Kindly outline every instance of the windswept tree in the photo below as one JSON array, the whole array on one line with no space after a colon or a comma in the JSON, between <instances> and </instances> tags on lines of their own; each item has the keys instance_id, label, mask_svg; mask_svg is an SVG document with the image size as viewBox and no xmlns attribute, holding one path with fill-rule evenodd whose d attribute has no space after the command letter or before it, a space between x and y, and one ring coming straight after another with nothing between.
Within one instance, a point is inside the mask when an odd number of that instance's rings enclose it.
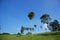
<instances>
[{"instance_id":1,"label":"windswept tree","mask_svg":"<svg viewBox=\"0 0 60 40\"><path fill-rule=\"evenodd\" d=\"M50 20L51 20L51 18L49 14L43 14L40 18L42 23L44 24L45 23L48 25ZM46 28L45 27L45 29L46 29ZM48 26L47 26L47 27L48 27Z\"/></svg>"}]
</instances>

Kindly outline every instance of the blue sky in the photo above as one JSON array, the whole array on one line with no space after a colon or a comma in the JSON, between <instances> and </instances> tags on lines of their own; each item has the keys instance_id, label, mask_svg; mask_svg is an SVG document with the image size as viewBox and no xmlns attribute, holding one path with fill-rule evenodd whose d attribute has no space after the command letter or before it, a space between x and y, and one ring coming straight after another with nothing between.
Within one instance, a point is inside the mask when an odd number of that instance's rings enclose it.
<instances>
[{"instance_id":1,"label":"blue sky","mask_svg":"<svg viewBox=\"0 0 60 40\"><path fill-rule=\"evenodd\" d=\"M32 23L31 26L32 28L34 24L37 24L38 25L36 29L34 29L36 30L31 32L36 33L46 32L45 31L45 30L40 28L41 25L43 25L40 21L40 16L44 14L45 13L49 14L50 15L52 19L57 19L60 23L60 0L0 0L0 19L1 31L0 29L1 33L5 32L12 33L16 33L20 32L20 28L22 25L26 27L30 27L30 22ZM32 10L35 14L35 17L30 21L28 18L27 16L29 12L31 12ZM26 34L26 31L25 32Z\"/></svg>"}]
</instances>

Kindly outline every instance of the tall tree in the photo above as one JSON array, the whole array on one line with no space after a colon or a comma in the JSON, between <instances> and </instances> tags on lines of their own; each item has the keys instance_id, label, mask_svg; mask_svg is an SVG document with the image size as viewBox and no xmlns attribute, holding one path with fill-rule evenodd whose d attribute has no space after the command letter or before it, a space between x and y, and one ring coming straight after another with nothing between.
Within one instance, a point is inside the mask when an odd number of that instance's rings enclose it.
<instances>
[{"instance_id":1,"label":"tall tree","mask_svg":"<svg viewBox=\"0 0 60 40\"><path fill-rule=\"evenodd\" d=\"M49 14L43 14L40 18L42 23L44 24L45 23L48 25L50 20L51 20L51 18ZM45 29L46 31L46 28ZM48 27L48 26L47 26L47 27Z\"/></svg>"}]
</instances>

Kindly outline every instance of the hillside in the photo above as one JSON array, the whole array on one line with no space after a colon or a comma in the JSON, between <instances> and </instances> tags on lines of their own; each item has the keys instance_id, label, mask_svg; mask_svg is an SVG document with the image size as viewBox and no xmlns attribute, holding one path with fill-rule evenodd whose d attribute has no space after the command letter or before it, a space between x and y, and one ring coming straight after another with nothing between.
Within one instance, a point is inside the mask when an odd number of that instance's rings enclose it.
<instances>
[{"instance_id":1,"label":"hillside","mask_svg":"<svg viewBox=\"0 0 60 40\"><path fill-rule=\"evenodd\" d=\"M24 35L24 36L12 35L0 35L0 40L60 40L60 32L50 32L48 33L36 34Z\"/></svg>"}]
</instances>

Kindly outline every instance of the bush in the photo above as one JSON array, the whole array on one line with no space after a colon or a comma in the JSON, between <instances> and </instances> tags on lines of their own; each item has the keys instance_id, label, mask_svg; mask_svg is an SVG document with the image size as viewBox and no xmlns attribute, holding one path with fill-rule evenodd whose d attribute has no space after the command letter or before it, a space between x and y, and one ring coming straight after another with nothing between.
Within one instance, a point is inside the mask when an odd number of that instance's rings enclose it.
<instances>
[{"instance_id":1,"label":"bush","mask_svg":"<svg viewBox=\"0 0 60 40\"><path fill-rule=\"evenodd\" d=\"M10 35L10 33L1 33L0 35Z\"/></svg>"}]
</instances>

